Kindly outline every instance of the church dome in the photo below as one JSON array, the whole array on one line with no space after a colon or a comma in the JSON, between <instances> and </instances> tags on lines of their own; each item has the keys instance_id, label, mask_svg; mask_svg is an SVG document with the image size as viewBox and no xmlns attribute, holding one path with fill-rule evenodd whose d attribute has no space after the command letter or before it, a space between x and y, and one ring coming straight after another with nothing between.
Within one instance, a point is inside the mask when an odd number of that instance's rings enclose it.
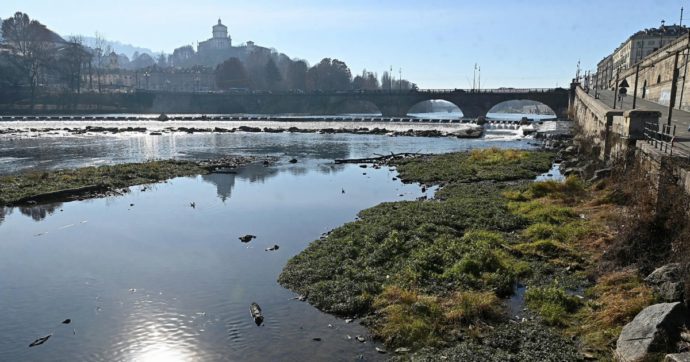
<instances>
[{"instance_id":1,"label":"church dome","mask_svg":"<svg viewBox=\"0 0 690 362\"><path fill-rule=\"evenodd\" d=\"M222 24L221 19L218 19L218 23L212 27L213 31L212 31L214 39L215 38L223 38L227 37L227 28L226 26Z\"/></svg>"}]
</instances>

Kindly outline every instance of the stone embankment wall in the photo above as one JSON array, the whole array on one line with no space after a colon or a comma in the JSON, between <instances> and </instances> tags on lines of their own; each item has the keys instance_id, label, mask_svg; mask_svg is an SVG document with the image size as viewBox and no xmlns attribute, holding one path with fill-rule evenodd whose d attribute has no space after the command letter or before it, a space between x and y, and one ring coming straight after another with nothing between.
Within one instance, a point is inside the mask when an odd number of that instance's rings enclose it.
<instances>
[{"instance_id":1,"label":"stone embankment wall","mask_svg":"<svg viewBox=\"0 0 690 362\"><path fill-rule=\"evenodd\" d=\"M577 86L573 90L570 113L577 124L576 139L581 147L581 151L594 157L602 164L617 167L636 167L650 183L653 189L659 194L663 194L671 185L678 186L690 197L690 168L687 161L662 150L645 140L644 129L646 123L658 124L661 114L655 111L633 110L625 111L613 110Z\"/></svg>"},{"instance_id":2,"label":"stone embankment wall","mask_svg":"<svg viewBox=\"0 0 690 362\"><path fill-rule=\"evenodd\" d=\"M588 94L579 86L574 88L575 93L571 103L571 113L578 126L578 137L581 145L585 146L585 151L592 154L601 162L610 163L616 160L629 157L630 152L634 151L638 143L644 140L644 129L647 122L657 123L661 114L655 111L633 110L625 111L612 109Z\"/></svg>"}]
</instances>

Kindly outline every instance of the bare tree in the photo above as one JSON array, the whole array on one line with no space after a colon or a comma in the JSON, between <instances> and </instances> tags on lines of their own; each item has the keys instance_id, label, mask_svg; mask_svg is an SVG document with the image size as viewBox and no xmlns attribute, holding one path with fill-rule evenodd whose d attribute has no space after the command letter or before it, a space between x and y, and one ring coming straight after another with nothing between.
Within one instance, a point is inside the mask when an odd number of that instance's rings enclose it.
<instances>
[{"instance_id":1,"label":"bare tree","mask_svg":"<svg viewBox=\"0 0 690 362\"><path fill-rule=\"evenodd\" d=\"M58 60L61 76L66 83L69 90L74 93L79 94L81 91L82 83L82 75L84 67L90 62L91 54L83 47L83 38L80 36L71 36L65 46L60 50Z\"/></svg>"},{"instance_id":2,"label":"bare tree","mask_svg":"<svg viewBox=\"0 0 690 362\"><path fill-rule=\"evenodd\" d=\"M107 59L108 55L112 52L112 48L105 39L100 33L96 32L95 35L95 40L93 45L95 52L93 56L94 62L94 67L96 71L96 80L99 93L102 93L102 76L104 69L107 64Z\"/></svg>"},{"instance_id":3,"label":"bare tree","mask_svg":"<svg viewBox=\"0 0 690 362\"><path fill-rule=\"evenodd\" d=\"M31 109L33 109L35 104L35 95L40 73L42 69L50 57L50 52L55 48L54 41L56 39L51 39L52 33L46 27L36 20L31 20L26 13L16 12L14 16L4 21L2 25L2 34L14 55L19 59L19 64L26 78L31 91Z\"/></svg>"}]
</instances>

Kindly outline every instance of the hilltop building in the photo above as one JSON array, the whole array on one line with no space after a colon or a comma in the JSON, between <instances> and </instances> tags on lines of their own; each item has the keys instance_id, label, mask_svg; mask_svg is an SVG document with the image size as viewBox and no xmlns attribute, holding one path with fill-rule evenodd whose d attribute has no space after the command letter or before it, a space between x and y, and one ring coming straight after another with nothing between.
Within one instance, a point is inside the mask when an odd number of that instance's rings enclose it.
<instances>
[{"instance_id":1,"label":"hilltop building","mask_svg":"<svg viewBox=\"0 0 690 362\"><path fill-rule=\"evenodd\" d=\"M227 26L222 23L221 18L212 28L212 37L198 43L196 52L192 46L188 45L176 48L170 58L170 64L175 67L180 68L190 67L199 65L204 66L214 67L231 57L236 57L243 61L247 58L250 53L257 51L262 51L270 53L270 50L256 45L250 41L243 45L237 46L232 46L232 39L228 32Z\"/></svg>"},{"instance_id":2,"label":"hilltop building","mask_svg":"<svg viewBox=\"0 0 690 362\"><path fill-rule=\"evenodd\" d=\"M231 38L228 34L226 26L222 24L221 19L219 19L217 25L212 26L212 38L205 41L200 42L198 45L198 53L208 53L218 51L226 51L231 49L232 45Z\"/></svg>"}]
</instances>

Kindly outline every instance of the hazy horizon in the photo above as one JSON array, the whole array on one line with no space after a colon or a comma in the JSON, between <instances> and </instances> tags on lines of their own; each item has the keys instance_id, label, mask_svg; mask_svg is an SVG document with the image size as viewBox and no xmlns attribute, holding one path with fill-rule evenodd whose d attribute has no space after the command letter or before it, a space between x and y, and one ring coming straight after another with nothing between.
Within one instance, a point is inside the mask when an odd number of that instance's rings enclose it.
<instances>
[{"instance_id":1,"label":"hazy horizon","mask_svg":"<svg viewBox=\"0 0 690 362\"><path fill-rule=\"evenodd\" d=\"M0 11L0 17L7 18L20 10L64 37L73 34L92 36L97 32L109 40L168 54L179 46L192 45L211 37L211 27L221 17L235 45L251 41L313 64L324 58L336 58L346 62L355 75L366 69L380 74L392 68L396 79L402 69L402 77L416 83L422 88L471 88L475 62L481 67L481 88L512 87L566 87L575 72L578 59L583 70L594 69L597 63L634 32L646 28L659 26L663 18L668 26L679 22L681 1L615 1L600 3L590 0L566 4L543 1L493 1L475 2L431 1L422 5L411 1L382 1L375 3L360 0L325 4L318 1L245 1L229 4L214 0L184 1L150 1L142 4L129 0L113 3L93 3L85 0L63 1L61 8L46 0L26 1L6 0ZM155 16L158 11L166 16Z\"/></svg>"}]
</instances>

